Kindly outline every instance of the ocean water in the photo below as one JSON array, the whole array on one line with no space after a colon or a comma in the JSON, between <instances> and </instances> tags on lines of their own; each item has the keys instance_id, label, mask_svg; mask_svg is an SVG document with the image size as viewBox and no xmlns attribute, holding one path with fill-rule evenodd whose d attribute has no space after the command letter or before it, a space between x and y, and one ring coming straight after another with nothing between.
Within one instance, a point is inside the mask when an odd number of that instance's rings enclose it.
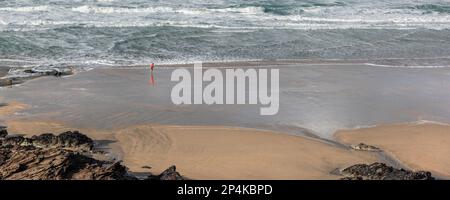
<instances>
[{"instance_id":1,"label":"ocean water","mask_svg":"<svg viewBox=\"0 0 450 200\"><path fill-rule=\"evenodd\" d=\"M162 63L190 63L200 61L251 60L260 59L376 59L380 60L393 58L412 59L428 59L425 64L430 66L450 65L446 59L450 57L450 2L446 0L384 0L380 1L364 0L268 0L264 1L246 0L154 0L150 1L138 0L76 0L72 1L52 0L1 0L0 5L0 66L111 66L147 64L151 62ZM409 61L408 65L416 64Z\"/></svg>"}]
</instances>

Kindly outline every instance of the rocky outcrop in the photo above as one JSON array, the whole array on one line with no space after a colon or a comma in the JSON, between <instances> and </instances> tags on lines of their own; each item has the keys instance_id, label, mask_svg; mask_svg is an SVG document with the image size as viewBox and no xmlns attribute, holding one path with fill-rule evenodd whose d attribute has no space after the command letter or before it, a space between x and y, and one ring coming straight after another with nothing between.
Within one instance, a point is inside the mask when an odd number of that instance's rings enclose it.
<instances>
[{"instance_id":1,"label":"rocky outcrop","mask_svg":"<svg viewBox=\"0 0 450 200\"><path fill-rule=\"evenodd\" d=\"M377 152L382 151L377 147L373 146L362 143L355 145L350 145L350 149L351 148L355 150L364 151L370 151Z\"/></svg>"},{"instance_id":2,"label":"rocky outcrop","mask_svg":"<svg viewBox=\"0 0 450 200\"><path fill-rule=\"evenodd\" d=\"M70 68L56 68L51 66L45 67L39 66L39 67L27 69L23 71L25 73L38 75L43 76L62 76L74 74Z\"/></svg>"},{"instance_id":3,"label":"rocky outcrop","mask_svg":"<svg viewBox=\"0 0 450 200\"><path fill-rule=\"evenodd\" d=\"M39 77L46 76L57 76L57 77L61 76L72 75L73 73L72 69L67 67L55 67L51 65L49 66L40 66L32 68L22 69L24 68L13 68L9 69L8 75L0 78L0 87L5 86L9 86L17 84L20 84L28 80Z\"/></svg>"},{"instance_id":4,"label":"rocky outcrop","mask_svg":"<svg viewBox=\"0 0 450 200\"><path fill-rule=\"evenodd\" d=\"M3 138L7 136L8 134L7 129L8 128L4 126L0 126L0 138Z\"/></svg>"},{"instance_id":5,"label":"rocky outcrop","mask_svg":"<svg viewBox=\"0 0 450 200\"><path fill-rule=\"evenodd\" d=\"M148 176L147 180L181 180L185 179L176 171L176 166L171 166L160 174L161 175L156 176L152 175Z\"/></svg>"},{"instance_id":6,"label":"rocky outcrop","mask_svg":"<svg viewBox=\"0 0 450 200\"><path fill-rule=\"evenodd\" d=\"M0 150L0 180L58 180L125 180L136 179L129 175L125 167L118 163L107 166L108 163L91 158L80 153L68 150L54 148L48 149L44 149L31 146L12 146L8 147L2 147Z\"/></svg>"},{"instance_id":7,"label":"rocky outcrop","mask_svg":"<svg viewBox=\"0 0 450 200\"><path fill-rule=\"evenodd\" d=\"M7 145L16 146L32 146L40 148L63 148L72 149L76 151L88 152L92 150L94 144L93 140L82 134L77 131L72 132L68 131L70 132L65 132L58 135L57 136L50 133L44 134L38 136L34 136L30 138L26 138L22 136L16 136L5 138L2 143L2 146L9 146Z\"/></svg>"},{"instance_id":8,"label":"rocky outcrop","mask_svg":"<svg viewBox=\"0 0 450 200\"><path fill-rule=\"evenodd\" d=\"M76 131L73 132L69 131L60 134L56 136L52 134L44 134L37 136L33 136L31 139L34 146L45 148L74 148L78 150L85 151L90 151L92 150L94 145L94 141L88 137Z\"/></svg>"},{"instance_id":9,"label":"rocky outcrop","mask_svg":"<svg viewBox=\"0 0 450 200\"><path fill-rule=\"evenodd\" d=\"M9 78L0 78L0 87L5 86L9 86L14 84L13 79Z\"/></svg>"},{"instance_id":10,"label":"rocky outcrop","mask_svg":"<svg viewBox=\"0 0 450 200\"><path fill-rule=\"evenodd\" d=\"M341 171L341 175L345 176L344 180L435 180L432 176L431 172L425 171L420 171L414 172L409 170L401 169L397 169L382 163L374 163L369 165L363 164L359 164L351 166L342 170Z\"/></svg>"},{"instance_id":11,"label":"rocky outcrop","mask_svg":"<svg viewBox=\"0 0 450 200\"><path fill-rule=\"evenodd\" d=\"M107 160L98 160L93 158L92 154L95 153L93 140L86 136L76 131L72 132L65 132L58 135L50 134L44 134L28 138L20 136L15 136L7 137L7 132L0 139L0 180L83 180L136 180L137 178L131 175L125 166L118 162ZM154 180L182 180L181 175L176 170L174 165L158 176L151 176L147 179ZM1 130L7 131L4 126Z\"/></svg>"}]
</instances>

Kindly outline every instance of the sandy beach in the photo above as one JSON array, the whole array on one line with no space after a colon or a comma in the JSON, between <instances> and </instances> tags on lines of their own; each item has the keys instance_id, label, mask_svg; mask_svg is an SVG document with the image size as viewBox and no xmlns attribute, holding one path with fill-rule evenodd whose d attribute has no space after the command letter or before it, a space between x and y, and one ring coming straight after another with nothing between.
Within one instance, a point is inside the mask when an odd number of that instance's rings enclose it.
<instances>
[{"instance_id":1,"label":"sandy beach","mask_svg":"<svg viewBox=\"0 0 450 200\"><path fill-rule=\"evenodd\" d=\"M1 89L0 123L7 126L11 134L35 135L45 133L60 133L64 131L77 130L106 145L110 152L110 156L120 160L133 172L158 174L172 164L185 176L194 179L337 179L342 178L337 171L355 164L380 162L415 170L428 170L441 177L449 177L448 165L450 161L446 156L450 152L448 145L450 133L447 125L431 124L403 124L398 122L414 122L423 118L447 119L450 110L442 109L443 103L450 99L450 93L443 89L448 82L449 69L414 69L378 68L356 63L338 64L305 64L285 61L282 65L268 66L281 68L281 101L279 114L272 117L258 116L256 107L247 105L177 106L170 103L170 73L175 66L162 67L155 71L156 84L149 84L149 71L145 68L97 69L66 77L44 77L28 81L23 84ZM361 142L381 148L383 153L351 150L348 145ZM351 127L370 124L398 124L376 126L372 128L347 129ZM397 82L399 76L409 81ZM243 68L254 64L240 63ZM418 81L424 84L410 85ZM219 67L219 63L210 67Z\"/></svg>"},{"instance_id":2,"label":"sandy beach","mask_svg":"<svg viewBox=\"0 0 450 200\"><path fill-rule=\"evenodd\" d=\"M175 165L186 177L194 179L338 179L343 177L335 173L344 168L355 164L379 162L386 162L377 152L359 151L307 137L295 136L272 132L252 129L214 126L193 126L155 125L138 125L115 131L105 130L81 129L82 132L99 141L107 141L114 157L123 161L125 165L129 167L132 172L143 173L150 172L155 174L160 173L168 166ZM417 170L427 170L441 178L449 177L448 165L450 161L447 156L449 152L448 144L450 137L450 126L430 123L422 124L408 124L386 125L370 128L337 131L336 140L346 145L364 143L379 147L388 156L410 169ZM57 133L76 129L55 121L17 121L7 121L10 132L31 135L48 132ZM143 166L151 166L150 170Z\"/></svg>"},{"instance_id":3,"label":"sandy beach","mask_svg":"<svg viewBox=\"0 0 450 200\"><path fill-rule=\"evenodd\" d=\"M360 163L371 163L379 160L376 154L368 152L362 152L354 151L310 138L250 129L213 126L185 126L163 125L137 125L128 128L115 131L99 130L79 130L96 140L107 140L112 142L109 146L114 154L120 159L134 172L150 172L143 166L151 166L151 173L160 173L168 166L173 165L188 178L197 179L337 179L341 177L332 171ZM30 135L46 132L61 132L75 129L56 122L34 121L11 121L6 123L11 133L22 133Z\"/></svg>"}]
</instances>

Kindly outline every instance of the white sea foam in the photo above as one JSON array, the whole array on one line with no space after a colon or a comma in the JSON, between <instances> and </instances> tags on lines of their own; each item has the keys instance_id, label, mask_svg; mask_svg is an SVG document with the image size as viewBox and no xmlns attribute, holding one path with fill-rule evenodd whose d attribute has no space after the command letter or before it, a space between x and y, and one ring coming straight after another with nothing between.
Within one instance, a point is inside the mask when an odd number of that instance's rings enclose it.
<instances>
[{"instance_id":1,"label":"white sea foam","mask_svg":"<svg viewBox=\"0 0 450 200\"><path fill-rule=\"evenodd\" d=\"M387 65L379 64L369 63L365 63L365 65L370 66L378 67L391 68L403 68L420 69L425 69L442 68L449 68L450 66L442 66L430 65L432 66L420 65L415 66L407 65Z\"/></svg>"},{"instance_id":2,"label":"white sea foam","mask_svg":"<svg viewBox=\"0 0 450 200\"><path fill-rule=\"evenodd\" d=\"M33 12L46 11L50 8L49 7L44 5L45 6L38 6L20 7L0 7L0 11L17 12Z\"/></svg>"},{"instance_id":3,"label":"white sea foam","mask_svg":"<svg viewBox=\"0 0 450 200\"><path fill-rule=\"evenodd\" d=\"M135 8L110 7L104 7L84 5L85 6L76 7L71 9L72 11L84 13L90 13L113 14L136 13L179 13L195 15L205 14L220 13L232 13L253 14L263 14L265 10L261 7L254 7L232 8L209 9L205 8L177 8L162 6L153 7Z\"/></svg>"},{"instance_id":4,"label":"white sea foam","mask_svg":"<svg viewBox=\"0 0 450 200\"><path fill-rule=\"evenodd\" d=\"M101 7L84 5L84 6L77 7L70 9L73 11L84 13L94 13L111 14L132 13L162 13L173 12L177 11L173 8L169 7L158 7L138 8L131 8L111 7Z\"/></svg>"},{"instance_id":5,"label":"white sea foam","mask_svg":"<svg viewBox=\"0 0 450 200\"><path fill-rule=\"evenodd\" d=\"M213 11L218 12L235 13L252 14L264 14L264 9L261 7L243 7L241 8L232 8L214 9L210 9Z\"/></svg>"},{"instance_id":6,"label":"white sea foam","mask_svg":"<svg viewBox=\"0 0 450 200\"><path fill-rule=\"evenodd\" d=\"M93 27L131 27L154 26L172 26L206 28L224 28L231 29L235 28L248 29L344 29L354 28L375 29L385 28L394 29L428 28L440 30L450 28L450 13L438 13L424 14L420 11L414 10L391 8L372 8L368 5L352 7L348 6L323 7L319 6L306 8L302 8L305 12L290 11L288 15L279 15L265 11L264 7L257 6L213 8L189 5L182 7L169 4L160 4L131 7L126 7L110 5L97 5L93 4L85 5L76 4L72 6L51 5L20 7L0 7L0 21L1 29L23 30L29 30L27 26L35 26L41 29L57 25L87 25ZM41 11L48 11L53 15L42 17ZM13 18L11 14L16 14ZM8 12L2 14L2 11ZM88 15L79 15L83 13ZM21 26L19 29L15 26Z\"/></svg>"},{"instance_id":7,"label":"white sea foam","mask_svg":"<svg viewBox=\"0 0 450 200\"><path fill-rule=\"evenodd\" d=\"M425 124L431 124L440 125L449 126L450 124L446 123L439 122L435 121L425 120L420 120L418 121L409 123L412 124L420 125Z\"/></svg>"}]
</instances>

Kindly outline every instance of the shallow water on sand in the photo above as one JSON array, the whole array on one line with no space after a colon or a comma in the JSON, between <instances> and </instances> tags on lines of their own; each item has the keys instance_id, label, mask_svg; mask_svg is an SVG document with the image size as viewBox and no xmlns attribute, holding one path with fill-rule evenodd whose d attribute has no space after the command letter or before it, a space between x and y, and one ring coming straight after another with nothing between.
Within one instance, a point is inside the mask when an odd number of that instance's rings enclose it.
<instances>
[{"instance_id":1,"label":"shallow water on sand","mask_svg":"<svg viewBox=\"0 0 450 200\"><path fill-rule=\"evenodd\" d=\"M389 123L409 122L420 120L428 120L444 122L450 122L450 72L450 68L399 68L377 67L360 64L320 65L295 64L286 66L266 66L273 68L280 68L280 108L278 114L273 116L259 116L259 110L262 105L189 105L177 106L172 103L170 97L171 88L178 82L170 82L171 73L176 68L160 67L154 73L154 84L151 83L149 70L142 68L120 69L98 69L63 78L47 77L34 80L19 86L0 89L0 96L5 97L4 101L15 100L32 105L31 109L17 113L14 118L57 120L78 128L93 128L110 129L145 123L212 125L236 126L275 130L295 134L313 133L323 138L332 138L332 134L338 129Z\"/></svg>"}]
</instances>

